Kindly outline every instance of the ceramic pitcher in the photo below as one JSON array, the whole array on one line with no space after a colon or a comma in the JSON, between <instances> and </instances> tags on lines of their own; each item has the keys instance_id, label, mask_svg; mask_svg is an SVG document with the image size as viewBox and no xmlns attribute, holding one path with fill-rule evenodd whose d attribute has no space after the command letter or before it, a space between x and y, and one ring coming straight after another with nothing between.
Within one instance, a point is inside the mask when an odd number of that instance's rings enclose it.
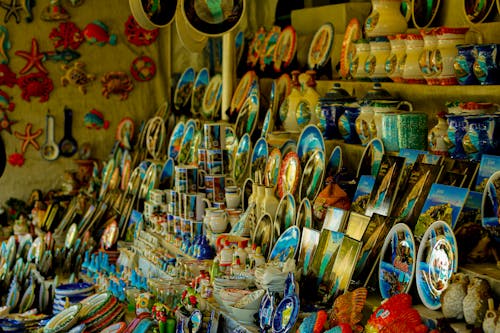
<instances>
[{"instance_id":1,"label":"ceramic pitcher","mask_svg":"<svg viewBox=\"0 0 500 333\"><path fill-rule=\"evenodd\" d=\"M453 64L455 75L460 85L469 85L478 84L479 82L474 74L473 68L475 59L473 54L474 48L474 44L460 44L456 46L458 53L454 60L454 64Z\"/></svg>"},{"instance_id":2,"label":"ceramic pitcher","mask_svg":"<svg viewBox=\"0 0 500 333\"><path fill-rule=\"evenodd\" d=\"M475 59L473 66L473 70L474 74L481 84L482 85L491 85L500 83L500 57L498 54L498 50L499 44L484 44L480 45L476 45L474 48L473 53Z\"/></svg>"},{"instance_id":3,"label":"ceramic pitcher","mask_svg":"<svg viewBox=\"0 0 500 333\"><path fill-rule=\"evenodd\" d=\"M389 36L388 37L391 48L390 54L385 63L385 70L389 78L394 82L399 83L403 82L402 75L399 65L402 59L406 52L406 47L405 42L406 34L398 34Z\"/></svg>"},{"instance_id":4,"label":"ceramic pitcher","mask_svg":"<svg viewBox=\"0 0 500 333\"><path fill-rule=\"evenodd\" d=\"M439 85L439 81L436 77L436 67L433 62L438 43L438 39L436 33L436 28L428 30L423 29L419 32L422 36L424 44L422 52L420 54L418 63L423 76L426 81L428 85Z\"/></svg>"},{"instance_id":5,"label":"ceramic pitcher","mask_svg":"<svg viewBox=\"0 0 500 333\"><path fill-rule=\"evenodd\" d=\"M369 81L368 74L365 70L365 66L364 65L370 53L370 45L367 39L358 39L354 44L354 50L352 54L352 58L349 65L349 70L351 75L355 80L360 81Z\"/></svg>"},{"instance_id":6,"label":"ceramic pitcher","mask_svg":"<svg viewBox=\"0 0 500 333\"><path fill-rule=\"evenodd\" d=\"M436 76L441 85L454 85L458 84L453 67L454 60L458 53L456 46L464 43L466 34L469 29L468 27L461 27L455 28L445 27L441 27L436 30L436 35L438 39L438 44L433 56L434 70L437 74Z\"/></svg>"},{"instance_id":7,"label":"ceramic pitcher","mask_svg":"<svg viewBox=\"0 0 500 333\"><path fill-rule=\"evenodd\" d=\"M407 28L407 22L400 9L401 5L401 0L372 0L372 11L366 20L364 25L366 37L374 37L391 35L406 32Z\"/></svg>"},{"instance_id":8,"label":"ceramic pitcher","mask_svg":"<svg viewBox=\"0 0 500 333\"><path fill-rule=\"evenodd\" d=\"M423 50L424 44L423 37L419 34L407 34L405 39L406 51L405 55L400 63L402 75L404 82L414 84L422 84L426 82L420 69L419 64L419 59L421 54Z\"/></svg>"},{"instance_id":9,"label":"ceramic pitcher","mask_svg":"<svg viewBox=\"0 0 500 333\"><path fill-rule=\"evenodd\" d=\"M377 37L371 38L369 42L370 46L370 53L368 57L365 62L365 69L371 81L378 82L384 82L391 81L388 77L387 73L385 69L385 61L388 57L391 51L391 47L388 38L384 36L385 37Z\"/></svg>"}]
</instances>

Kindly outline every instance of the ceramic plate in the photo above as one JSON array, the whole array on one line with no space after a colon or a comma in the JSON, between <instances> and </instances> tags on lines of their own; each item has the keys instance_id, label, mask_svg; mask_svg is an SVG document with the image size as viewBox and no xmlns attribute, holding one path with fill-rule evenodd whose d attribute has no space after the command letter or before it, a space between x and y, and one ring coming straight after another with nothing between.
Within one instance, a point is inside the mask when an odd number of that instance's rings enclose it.
<instances>
[{"instance_id":1,"label":"ceramic plate","mask_svg":"<svg viewBox=\"0 0 500 333\"><path fill-rule=\"evenodd\" d=\"M346 28L342 45L340 59L340 75L345 79L349 77L350 73L349 69L352 53L354 50L354 42L358 40L362 35L362 31L361 24L357 18L352 18L349 22Z\"/></svg>"},{"instance_id":2,"label":"ceramic plate","mask_svg":"<svg viewBox=\"0 0 500 333\"><path fill-rule=\"evenodd\" d=\"M82 306L81 304L76 304L70 306L59 313L52 318L43 329L43 333L51 333L68 331L79 319L78 314Z\"/></svg>"},{"instance_id":3,"label":"ceramic plate","mask_svg":"<svg viewBox=\"0 0 500 333\"><path fill-rule=\"evenodd\" d=\"M232 97L230 109L230 117L237 115L250 94L252 86L259 84L257 82L258 78L256 72L251 70L245 73L239 82Z\"/></svg>"},{"instance_id":4,"label":"ceramic plate","mask_svg":"<svg viewBox=\"0 0 500 333\"><path fill-rule=\"evenodd\" d=\"M314 36L311 43L309 48L307 60L309 68L314 70L323 67L327 62L330 58L330 56L332 49L334 37L334 27L331 23L327 22L319 27Z\"/></svg>"},{"instance_id":5,"label":"ceramic plate","mask_svg":"<svg viewBox=\"0 0 500 333\"><path fill-rule=\"evenodd\" d=\"M489 178L485 186L482 197L482 201L481 218L483 227L487 229L498 242L500 239L499 235L500 225L500 171L497 171Z\"/></svg>"},{"instance_id":6,"label":"ceramic plate","mask_svg":"<svg viewBox=\"0 0 500 333\"><path fill-rule=\"evenodd\" d=\"M397 294L409 292L415 270L416 249L413 235L410 228L405 223L399 223L394 225L387 235L383 244L380 257L378 273L379 281L379 288L382 298L386 299Z\"/></svg>"},{"instance_id":7,"label":"ceramic plate","mask_svg":"<svg viewBox=\"0 0 500 333\"><path fill-rule=\"evenodd\" d=\"M203 100L201 108L201 114L204 118L209 120L215 118L219 111L221 104L222 82L222 77L220 74L216 74L211 78L203 96Z\"/></svg>"},{"instance_id":8,"label":"ceramic plate","mask_svg":"<svg viewBox=\"0 0 500 333\"><path fill-rule=\"evenodd\" d=\"M333 150L330 156L328 163L326 167L325 178L332 177L336 175L341 171L343 163L342 156L342 150L341 146L336 146Z\"/></svg>"},{"instance_id":9,"label":"ceramic plate","mask_svg":"<svg viewBox=\"0 0 500 333\"><path fill-rule=\"evenodd\" d=\"M266 259L269 255L270 251L273 244L273 240L276 236L274 234L274 227L272 219L269 214L265 213L260 218L253 232L252 237L252 243L257 245L261 247L262 253Z\"/></svg>"},{"instance_id":10,"label":"ceramic plate","mask_svg":"<svg viewBox=\"0 0 500 333\"><path fill-rule=\"evenodd\" d=\"M101 186L99 194L99 198L102 199L106 193L110 184L115 168L115 161L112 157L106 164L102 172L102 177Z\"/></svg>"},{"instance_id":11,"label":"ceramic plate","mask_svg":"<svg viewBox=\"0 0 500 333\"><path fill-rule=\"evenodd\" d=\"M219 36L232 30L238 25L244 15L245 7L245 0L223 1L214 1L208 2L204 0L184 0L181 5L181 10L184 18L192 28L201 34L210 37L214 37Z\"/></svg>"},{"instance_id":12,"label":"ceramic plate","mask_svg":"<svg viewBox=\"0 0 500 333\"><path fill-rule=\"evenodd\" d=\"M17 281L18 280L14 278L11 283L9 288L9 292L8 292L6 301L5 305L9 307L10 308L15 308L17 305L19 301L20 297L20 287Z\"/></svg>"},{"instance_id":13,"label":"ceramic plate","mask_svg":"<svg viewBox=\"0 0 500 333\"><path fill-rule=\"evenodd\" d=\"M245 210L248 208L248 202L249 198L252 194L253 188L253 181L251 178L247 178L244 182L242 187L241 196L242 209Z\"/></svg>"},{"instance_id":14,"label":"ceramic plate","mask_svg":"<svg viewBox=\"0 0 500 333\"><path fill-rule=\"evenodd\" d=\"M289 193L281 199L279 203L276 211L275 220L274 220L278 227L274 229L278 230L278 237L281 233L283 231L294 225L295 225L296 209L296 205L294 197Z\"/></svg>"},{"instance_id":15,"label":"ceramic plate","mask_svg":"<svg viewBox=\"0 0 500 333\"><path fill-rule=\"evenodd\" d=\"M319 192L323 186L323 180L325 172L325 160L323 151L317 149L310 157L302 173L299 189L299 196L301 199L306 198L314 202Z\"/></svg>"},{"instance_id":16,"label":"ceramic plate","mask_svg":"<svg viewBox=\"0 0 500 333\"><path fill-rule=\"evenodd\" d=\"M175 161L176 161L178 156L181 149L181 145L182 139L184 135L185 127L184 123L181 121L177 123L177 124L173 130L170 139L167 153L167 157L171 158Z\"/></svg>"},{"instance_id":17,"label":"ceramic plate","mask_svg":"<svg viewBox=\"0 0 500 333\"><path fill-rule=\"evenodd\" d=\"M289 332L295 324L298 318L300 305L297 297L293 296L289 296L284 298L278 305L274 314L272 322L272 331L276 333L282 333Z\"/></svg>"},{"instance_id":18,"label":"ceramic plate","mask_svg":"<svg viewBox=\"0 0 500 333\"><path fill-rule=\"evenodd\" d=\"M270 292L266 292L263 297L261 301L258 313L259 317L259 325L263 333L267 330L272 326L272 322L273 316L275 309L275 298L268 293Z\"/></svg>"},{"instance_id":19,"label":"ceramic plate","mask_svg":"<svg viewBox=\"0 0 500 333\"><path fill-rule=\"evenodd\" d=\"M193 89L191 97L191 110L194 115L198 115L201 111L201 107L204 95L206 90L209 83L209 73L208 69L204 66L198 73L194 82Z\"/></svg>"},{"instance_id":20,"label":"ceramic plate","mask_svg":"<svg viewBox=\"0 0 500 333\"><path fill-rule=\"evenodd\" d=\"M118 322L107 327L102 330L101 333L119 333L124 332L127 326L128 325L124 322Z\"/></svg>"},{"instance_id":21,"label":"ceramic plate","mask_svg":"<svg viewBox=\"0 0 500 333\"><path fill-rule=\"evenodd\" d=\"M82 283L73 283L63 284L56 287L55 291L56 295L65 296L79 295L92 292L95 288L96 287L92 284L84 282L80 282Z\"/></svg>"},{"instance_id":22,"label":"ceramic plate","mask_svg":"<svg viewBox=\"0 0 500 333\"><path fill-rule=\"evenodd\" d=\"M181 42L187 50L196 53L201 53L205 48L207 44L209 37L202 35L192 28L183 17L182 10L177 10L175 18L175 23L178 36Z\"/></svg>"},{"instance_id":23,"label":"ceramic plate","mask_svg":"<svg viewBox=\"0 0 500 333\"><path fill-rule=\"evenodd\" d=\"M185 161L185 164L190 165L197 165L198 161L198 149L201 145L203 140L203 131L200 129L196 129L192 140L187 158Z\"/></svg>"},{"instance_id":24,"label":"ceramic plate","mask_svg":"<svg viewBox=\"0 0 500 333\"><path fill-rule=\"evenodd\" d=\"M301 163L301 166L305 166L311 154L316 150L320 150L325 152L325 145L323 137L321 132L317 126L311 124L306 126L302 131L299 138L297 148L297 153Z\"/></svg>"},{"instance_id":25,"label":"ceramic plate","mask_svg":"<svg viewBox=\"0 0 500 333\"><path fill-rule=\"evenodd\" d=\"M275 48L281 32L281 28L278 26L273 26L267 34L261 49L259 60L261 70L264 71L266 68L266 66L272 65Z\"/></svg>"},{"instance_id":26,"label":"ceramic plate","mask_svg":"<svg viewBox=\"0 0 500 333\"><path fill-rule=\"evenodd\" d=\"M440 298L441 293L447 288L453 273L457 271L458 259L458 251L455 236L452 230L445 221L436 221L428 228L423 237L418 250L416 265L416 283L419 296L423 304L428 308L432 310L439 309L441 305Z\"/></svg>"},{"instance_id":27,"label":"ceramic plate","mask_svg":"<svg viewBox=\"0 0 500 333\"><path fill-rule=\"evenodd\" d=\"M295 225L296 224L301 230L305 227L309 228L313 228L312 215L312 208L310 200L308 198L304 198L301 202L298 209Z\"/></svg>"},{"instance_id":28,"label":"ceramic plate","mask_svg":"<svg viewBox=\"0 0 500 333\"><path fill-rule=\"evenodd\" d=\"M174 95L174 106L176 110L180 110L187 105L191 97L192 93L195 76L195 72L192 67L188 67L181 76L178 81Z\"/></svg>"},{"instance_id":29,"label":"ceramic plate","mask_svg":"<svg viewBox=\"0 0 500 333\"><path fill-rule=\"evenodd\" d=\"M274 68L275 72L280 72L287 68L295 57L296 49L296 41L297 37L295 29L291 26L288 26L282 30L279 38L276 45L273 58Z\"/></svg>"},{"instance_id":30,"label":"ceramic plate","mask_svg":"<svg viewBox=\"0 0 500 333\"><path fill-rule=\"evenodd\" d=\"M233 169L233 178L238 184L242 183L245 178L247 169L249 164L251 144L249 135L245 133L242 137L240 141L235 155Z\"/></svg>"},{"instance_id":31,"label":"ceramic plate","mask_svg":"<svg viewBox=\"0 0 500 333\"><path fill-rule=\"evenodd\" d=\"M246 63L249 68L253 68L258 64L261 53L261 50L265 42L266 35L266 31L264 27L260 27L255 33L253 38L249 45L247 56L247 60Z\"/></svg>"},{"instance_id":32,"label":"ceramic plate","mask_svg":"<svg viewBox=\"0 0 500 333\"><path fill-rule=\"evenodd\" d=\"M238 31L235 36L235 43L236 67L238 67L238 65L241 60L245 46L245 42L244 33L243 31Z\"/></svg>"},{"instance_id":33,"label":"ceramic plate","mask_svg":"<svg viewBox=\"0 0 500 333\"><path fill-rule=\"evenodd\" d=\"M481 23L488 17L491 11L494 6L494 0L463 0L463 6L466 17L469 22L474 24ZM439 6L439 0L434 0L433 3L434 6ZM415 0L417 3L421 1ZM417 4L414 5L417 6Z\"/></svg>"},{"instance_id":34,"label":"ceramic plate","mask_svg":"<svg viewBox=\"0 0 500 333\"><path fill-rule=\"evenodd\" d=\"M373 138L367 145L364 150L358 167L357 174L357 179L362 175L371 175L375 177L377 176L381 161L384 154L384 148L382 140L378 138Z\"/></svg>"},{"instance_id":35,"label":"ceramic plate","mask_svg":"<svg viewBox=\"0 0 500 333\"><path fill-rule=\"evenodd\" d=\"M265 169L264 178L264 184L267 186L271 186L276 187L278 182L279 173L281 162L281 152L278 148L274 148L269 155L266 165Z\"/></svg>"},{"instance_id":36,"label":"ceramic plate","mask_svg":"<svg viewBox=\"0 0 500 333\"><path fill-rule=\"evenodd\" d=\"M263 123L261 133L261 138L266 138L269 132L272 132L274 124L272 113L272 111L270 108L266 113Z\"/></svg>"},{"instance_id":37,"label":"ceramic plate","mask_svg":"<svg viewBox=\"0 0 500 333\"><path fill-rule=\"evenodd\" d=\"M264 178L266 163L268 160L269 153L268 152L268 146L267 142L265 138L260 138L256 142L252 152L251 165L251 177L256 181L260 183L264 183Z\"/></svg>"},{"instance_id":38,"label":"ceramic plate","mask_svg":"<svg viewBox=\"0 0 500 333\"><path fill-rule=\"evenodd\" d=\"M112 221L105 229L101 237L102 243L104 247L105 250L109 250L115 245L118 238L119 232L118 225L116 221Z\"/></svg>"},{"instance_id":39,"label":"ceramic plate","mask_svg":"<svg viewBox=\"0 0 500 333\"><path fill-rule=\"evenodd\" d=\"M258 87L253 89L250 95L246 100L241 109L238 113L238 116L235 125L235 132L237 137L240 138L246 133L252 136L257 124L258 119L259 107L259 96Z\"/></svg>"},{"instance_id":40,"label":"ceramic plate","mask_svg":"<svg viewBox=\"0 0 500 333\"><path fill-rule=\"evenodd\" d=\"M292 139L288 139L280 148L282 157L287 155L290 152L297 152L297 142Z\"/></svg>"},{"instance_id":41,"label":"ceramic plate","mask_svg":"<svg viewBox=\"0 0 500 333\"><path fill-rule=\"evenodd\" d=\"M269 257L269 261L272 261L276 259L284 263L288 258L294 258L298 248L300 241L300 229L296 226L291 226L282 233L276 242L271 252Z\"/></svg>"},{"instance_id":42,"label":"ceramic plate","mask_svg":"<svg viewBox=\"0 0 500 333\"><path fill-rule=\"evenodd\" d=\"M183 136L181 141L179 155L178 153L177 160L178 164L186 164L189 157L189 154L194 137L195 133L195 127L193 126L186 126Z\"/></svg>"},{"instance_id":43,"label":"ceramic plate","mask_svg":"<svg viewBox=\"0 0 500 333\"><path fill-rule=\"evenodd\" d=\"M301 169L299 157L297 153L293 152L289 152L283 159L280 168L277 190L278 190L278 195L281 199L287 193L294 195L299 184L300 179Z\"/></svg>"},{"instance_id":44,"label":"ceramic plate","mask_svg":"<svg viewBox=\"0 0 500 333\"><path fill-rule=\"evenodd\" d=\"M290 94L292 85L291 77L286 72L277 79L276 84L273 101L273 117L276 117L277 111L278 113L279 108L287 96Z\"/></svg>"},{"instance_id":45,"label":"ceramic plate","mask_svg":"<svg viewBox=\"0 0 500 333\"><path fill-rule=\"evenodd\" d=\"M160 174L160 184L162 184L164 188L170 188L173 186L174 178L174 172L175 170L174 165L175 167L174 161L170 156L165 162L163 166L162 170Z\"/></svg>"},{"instance_id":46,"label":"ceramic plate","mask_svg":"<svg viewBox=\"0 0 500 333\"><path fill-rule=\"evenodd\" d=\"M93 316L105 306L108 304L113 296L110 292L101 293L95 294L86 298L80 302L82 304L82 308L80 313L81 321L85 320Z\"/></svg>"}]
</instances>

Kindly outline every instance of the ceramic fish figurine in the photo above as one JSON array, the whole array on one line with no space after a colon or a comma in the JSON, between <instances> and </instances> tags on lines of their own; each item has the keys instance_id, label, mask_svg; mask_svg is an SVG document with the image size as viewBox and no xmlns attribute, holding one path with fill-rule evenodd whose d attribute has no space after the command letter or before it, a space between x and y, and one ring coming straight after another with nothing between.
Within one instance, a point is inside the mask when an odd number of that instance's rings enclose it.
<instances>
[{"instance_id":1,"label":"ceramic fish figurine","mask_svg":"<svg viewBox=\"0 0 500 333\"><path fill-rule=\"evenodd\" d=\"M336 298L329 316L330 326L336 326L342 324L349 324L353 331L362 331L362 327L358 324L362 318L362 311L366 302L367 292L366 288L361 287L354 290L354 291L345 293Z\"/></svg>"},{"instance_id":2,"label":"ceramic fish figurine","mask_svg":"<svg viewBox=\"0 0 500 333\"><path fill-rule=\"evenodd\" d=\"M463 300L463 306L464 318L467 324L474 325L481 325L488 307L488 299L492 297L490 286L487 280L477 277L473 277L471 281L468 286L467 293Z\"/></svg>"},{"instance_id":3,"label":"ceramic fish figurine","mask_svg":"<svg viewBox=\"0 0 500 333\"><path fill-rule=\"evenodd\" d=\"M116 41L117 36L113 34L109 34L109 30L107 26L102 22L98 20L96 20L91 23L87 24L87 26L82 30L84 37L89 44L96 44L100 46L104 46L106 44L115 45L117 40Z\"/></svg>"},{"instance_id":4,"label":"ceramic fish figurine","mask_svg":"<svg viewBox=\"0 0 500 333\"><path fill-rule=\"evenodd\" d=\"M109 127L109 121L105 120L103 114L97 110L93 109L87 113L84 117L84 123L87 128L92 129L108 129Z\"/></svg>"},{"instance_id":5,"label":"ceramic fish figurine","mask_svg":"<svg viewBox=\"0 0 500 333\"><path fill-rule=\"evenodd\" d=\"M449 286L443 291L440 297L441 302L442 306L442 311L445 318L449 318L462 319L464 314L463 313L463 300L467 293L467 287L469 283L469 278L466 274L460 273L455 273L451 278Z\"/></svg>"},{"instance_id":6,"label":"ceramic fish figurine","mask_svg":"<svg viewBox=\"0 0 500 333\"><path fill-rule=\"evenodd\" d=\"M327 320L327 314L325 310L321 310L314 313L303 320L303 321L295 333L321 333Z\"/></svg>"}]
</instances>

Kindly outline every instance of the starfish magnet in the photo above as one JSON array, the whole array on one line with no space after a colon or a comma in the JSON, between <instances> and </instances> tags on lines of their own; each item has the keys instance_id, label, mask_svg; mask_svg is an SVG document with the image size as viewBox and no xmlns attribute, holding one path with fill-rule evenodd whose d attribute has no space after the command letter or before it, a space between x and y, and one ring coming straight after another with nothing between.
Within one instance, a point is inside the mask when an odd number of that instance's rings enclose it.
<instances>
[{"instance_id":1,"label":"starfish magnet","mask_svg":"<svg viewBox=\"0 0 500 333\"><path fill-rule=\"evenodd\" d=\"M19 139L23 140L22 147L21 149L23 154L25 153L27 149L30 144L37 150L39 150L40 146L36 140L42 133L44 131L41 128L36 131L32 133L32 125L31 123L27 123L25 129L25 133L23 134L16 131L14 131L14 136Z\"/></svg>"},{"instance_id":2,"label":"starfish magnet","mask_svg":"<svg viewBox=\"0 0 500 333\"><path fill-rule=\"evenodd\" d=\"M2 112L2 115L0 119L0 132L4 130L5 130L10 134L12 134L12 131L11 126L17 122L18 121L15 121L9 120L6 112Z\"/></svg>"},{"instance_id":3,"label":"starfish magnet","mask_svg":"<svg viewBox=\"0 0 500 333\"><path fill-rule=\"evenodd\" d=\"M10 0L10 3L0 2L0 7L7 10L7 11L4 17L4 22L7 23L13 15L14 19L15 17L16 23L20 23L21 16L20 13L25 11L26 15L25 21L28 23L32 22L33 18L32 14L33 0Z\"/></svg>"},{"instance_id":4,"label":"starfish magnet","mask_svg":"<svg viewBox=\"0 0 500 333\"><path fill-rule=\"evenodd\" d=\"M30 52L24 51L16 51L15 54L27 60L27 64L20 70L20 74L24 74L30 71L34 66L41 72L47 74L48 72L44 67L42 63L46 58L45 54L39 51L39 46L37 40L33 38Z\"/></svg>"}]
</instances>

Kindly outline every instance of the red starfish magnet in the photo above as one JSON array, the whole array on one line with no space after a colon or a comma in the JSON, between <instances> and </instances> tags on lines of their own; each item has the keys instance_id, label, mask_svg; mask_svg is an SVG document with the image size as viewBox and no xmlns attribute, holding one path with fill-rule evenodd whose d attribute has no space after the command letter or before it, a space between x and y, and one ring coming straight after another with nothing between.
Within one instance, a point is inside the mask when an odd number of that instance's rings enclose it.
<instances>
[{"instance_id":1,"label":"red starfish magnet","mask_svg":"<svg viewBox=\"0 0 500 333\"><path fill-rule=\"evenodd\" d=\"M39 51L39 46L37 40L33 38L30 52L24 51L16 51L15 54L26 59L28 63L20 70L20 74L24 74L30 71L32 67L36 67L40 72L47 74L48 72L44 67L42 63L45 59L45 54Z\"/></svg>"},{"instance_id":2,"label":"red starfish magnet","mask_svg":"<svg viewBox=\"0 0 500 333\"><path fill-rule=\"evenodd\" d=\"M42 133L43 129L39 129L33 133L31 133L32 128L32 124L31 123L27 123L25 128L25 132L23 136L23 134L16 131L14 132L14 136L19 139L23 140L22 147L22 153L24 154L31 143L36 150L40 150L40 146L36 140Z\"/></svg>"},{"instance_id":3,"label":"red starfish magnet","mask_svg":"<svg viewBox=\"0 0 500 333\"><path fill-rule=\"evenodd\" d=\"M3 114L1 118L0 119L0 133L2 130L6 130L9 134L12 134L12 130L11 127L14 123L18 122L16 121L9 120L6 112L2 112Z\"/></svg>"}]
</instances>

